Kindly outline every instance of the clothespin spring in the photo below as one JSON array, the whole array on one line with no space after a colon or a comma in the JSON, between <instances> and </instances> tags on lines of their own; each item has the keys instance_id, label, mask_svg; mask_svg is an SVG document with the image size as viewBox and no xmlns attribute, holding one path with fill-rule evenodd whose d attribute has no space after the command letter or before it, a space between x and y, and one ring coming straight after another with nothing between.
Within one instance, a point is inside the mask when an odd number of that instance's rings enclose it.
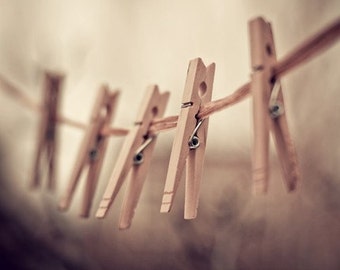
<instances>
[{"instance_id":1,"label":"clothespin spring","mask_svg":"<svg viewBox=\"0 0 340 270\"><path fill-rule=\"evenodd\" d=\"M94 147L90 150L88 154L89 154L89 157L92 162L96 161L98 157L98 146L101 141L104 137L105 136L99 135L98 135L96 139L96 143Z\"/></svg>"},{"instance_id":2,"label":"clothespin spring","mask_svg":"<svg viewBox=\"0 0 340 270\"><path fill-rule=\"evenodd\" d=\"M146 139L142 145L137 149L133 158L134 165L138 165L142 164L144 160L143 151L152 141L155 137L156 136L151 136L147 138Z\"/></svg>"},{"instance_id":3,"label":"clothespin spring","mask_svg":"<svg viewBox=\"0 0 340 270\"><path fill-rule=\"evenodd\" d=\"M279 92L281 91L281 85L280 81L276 80L272 89L270 98L269 103L269 110L271 118L274 119L278 117L284 113L284 107L282 103L278 99Z\"/></svg>"},{"instance_id":4,"label":"clothespin spring","mask_svg":"<svg viewBox=\"0 0 340 270\"><path fill-rule=\"evenodd\" d=\"M197 123L195 129L194 129L192 134L189 139L188 145L190 150L194 150L198 148L200 145L200 141L198 135L197 137L197 132L200 127L202 124L204 120L205 119L200 119Z\"/></svg>"}]
</instances>

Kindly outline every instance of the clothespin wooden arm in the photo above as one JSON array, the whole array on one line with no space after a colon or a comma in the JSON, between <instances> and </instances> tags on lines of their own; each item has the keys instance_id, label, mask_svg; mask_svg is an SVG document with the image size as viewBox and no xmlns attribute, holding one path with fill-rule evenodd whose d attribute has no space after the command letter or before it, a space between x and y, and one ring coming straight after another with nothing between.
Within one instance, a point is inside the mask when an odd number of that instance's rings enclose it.
<instances>
[{"instance_id":1,"label":"clothespin wooden arm","mask_svg":"<svg viewBox=\"0 0 340 270\"><path fill-rule=\"evenodd\" d=\"M250 43L251 53L251 63L253 72L251 79L251 92L253 100L253 115L254 131L253 154L253 185L255 193L267 192L268 184L269 160L269 122L267 101L269 101L269 96L271 87L270 80L272 75L271 66L275 61L273 51L274 47L269 25L261 18L257 18L249 22Z\"/></svg>"},{"instance_id":2,"label":"clothespin wooden arm","mask_svg":"<svg viewBox=\"0 0 340 270\"><path fill-rule=\"evenodd\" d=\"M114 169L109 183L106 188L102 199L99 207L96 213L96 218L104 218L108 210L118 193L129 171L131 165L133 161L134 154L131 150L132 146L134 148L138 147L138 144L134 143L134 139L139 135L139 126L134 126L130 131L125 140L119 155L119 159L118 159ZM128 159L129 163L127 161Z\"/></svg>"}]
</instances>

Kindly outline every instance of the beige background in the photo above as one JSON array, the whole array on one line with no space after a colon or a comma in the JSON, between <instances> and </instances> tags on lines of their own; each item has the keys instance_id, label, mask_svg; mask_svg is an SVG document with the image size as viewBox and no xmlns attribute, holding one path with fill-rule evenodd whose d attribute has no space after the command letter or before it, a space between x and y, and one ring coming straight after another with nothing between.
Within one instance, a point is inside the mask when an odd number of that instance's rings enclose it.
<instances>
[{"instance_id":1,"label":"beige background","mask_svg":"<svg viewBox=\"0 0 340 270\"><path fill-rule=\"evenodd\" d=\"M338 140L340 132L339 90L340 48L338 43L320 56L286 76L283 83L290 129L296 143L303 176L303 183L298 193L287 195L284 190L273 144L270 186L270 194L264 198L252 198L250 191L250 154L252 133L250 99L211 117L199 216L194 222L182 221L183 186L176 197L173 213L168 215L158 214L174 131L160 134L151 170L132 227L128 232L120 232L116 229L122 195L118 197L107 218L102 221L77 219L79 191L70 210L65 215L55 212L55 206L66 185L82 135L81 131L65 126L60 127L60 142L57 194L50 196L44 191L30 192L26 189L34 151L38 116L4 94L0 93L0 136L3 147L2 167L6 169L8 185L12 186L13 196L4 196L2 200L32 228L37 228L42 239L75 261L90 260L89 269L110 269L114 264L123 269L195 269L339 269L340 212L340 149ZM168 89L171 93L166 115L178 114L189 59L201 57L206 64L216 62L213 100L226 96L249 79L250 67L247 21L260 14L272 22L277 52L279 58L300 42L339 16L340 2L315 0L239 1L158 1L150 0L107 1L38 1L0 0L0 73L13 81L28 95L38 101L41 97L41 76L44 69L62 71L66 74L61 111L65 116L86 123L98 88L103 83L107 83L113 88L120 88L122 92L114 124L119 127L131 127L147 85L157 83L162 91ZM94 203L96 208L114 165L123 138L112 138ZM27 217L19 209L35 212L39 221ZM58 241L50 231L56 229L66 238Z\"/></svg>"}]
</instances>

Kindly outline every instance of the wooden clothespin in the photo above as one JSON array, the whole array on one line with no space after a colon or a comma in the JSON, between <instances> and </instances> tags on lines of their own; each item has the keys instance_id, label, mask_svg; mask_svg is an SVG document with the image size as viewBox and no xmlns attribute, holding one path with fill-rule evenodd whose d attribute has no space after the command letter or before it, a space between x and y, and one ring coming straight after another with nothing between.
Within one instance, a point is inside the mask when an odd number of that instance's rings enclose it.
<instances>
[{"instance_id":1,"label":"wooden clothespin","mask_svg":"<svg viewBox=\"0 0 340 270\"><path fill-rule=\"evenodd\" d=\"M211 100L215 67L214 63L206 67L200 58L190 61L184 92L182 105L177 124L176 134L173 144L168 170L162 202L161 212L169 212L172 206L175 193L179 183L184 166L186 164L185 208L184 219L192 219L196 217L197 213L200 185L202 176L208 126L208 119L203 120L197 118L200 107Z\"/></svg>"},{"instance_id":2,"label":"wooden clothespin","mask_svg":"<svg viewBox=\"0 0 340 270\"><path fill-rule=\"evenodd\" d=\"M67 210L71 203L77 183L78 184L81 173L86 167L88 164L88 172L80 216L85 217L89 216L91 206L105 154L108 142L108 137L103 134L103 130L110 125L114 116L116 105L118 99L119 93L118 91L110 92L107 86L103 86L99 91L95 104L92 111L91 118L80 147L67 189L59 204L59 210Z\"/></svg>"},{"instance_id":3,"label":"wooden clothespin","mask_svg":"<svg viewBox=\"0 0 340 270\"><path fill-rule=\"evenodd\" d=\"M253 150L253 180L255 193L263 193L267 192L268 186L269 158L269 131L271 130L276 146L285 182L288 190L291 191L295 189L298 181L299 172L296 152L291 138L289 134L288 126L284 108L284 102L279 80L275 77L273 68L276 63L276 55L272 32L270 23L259 17L249 22L250 41L251 53L251 62L253 71L251 83L251 91L253 98L254 143Z\"/></svg>"},{"instance_id":4,"label":"wooden clothespin","mask_svg":"<svg viewBox=\"0 0 340 270\"><path fill-rule=\"evenodd\" d=\"M47 186L49 190L54 190L56 185L56 176L55 171L56 165L57 143L57 116L60 99L61 87L63 76L59 74L48 72L46 71L44 81L44 96L38 133L38 141L30 184L32 188L36 188L41 185L41 179L44 173L46 173L48 178Z\"/></svg>"},{"instance_id":5,"label":"wooden clothespin","mask_svg":"<svg viewBox=\"0 0 340 270\"><path fill-rule=\"evenodd\" d=\"M158 118L163 116L169 96L168 92L160 94L157 86L153 85L148 88L139 112L135 125L130 131L125 140L121 150L110 181L108 184L96 215L97 218L104 218L110 206L114 200L129 172L130 172L130 180L124 200L120 217L119 228L124 229L128 228L131 224L135 209L137 205L150 163L157 137L149 134L149 129L153 119Z\"/></svg>"}]
</instances>

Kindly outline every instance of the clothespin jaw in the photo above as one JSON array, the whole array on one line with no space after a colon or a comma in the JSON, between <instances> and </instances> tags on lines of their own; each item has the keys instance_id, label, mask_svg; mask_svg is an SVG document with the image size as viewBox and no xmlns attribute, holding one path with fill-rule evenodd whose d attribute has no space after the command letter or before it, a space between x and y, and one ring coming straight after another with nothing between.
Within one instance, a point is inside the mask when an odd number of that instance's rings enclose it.
<instances>
[{"instance_id":1,"label":"clothespin jaw","mask_svg":"<svg viewBox=\"0 0 340 270\"><path fill-rule=\"evenodd\" d=\"M176 132L172 148L161 208L160 212L169 212L172 206L174 197L185 165L186 164L185 212L184 219L192 219L196 217L198 204L199 192L204 160L208 125L208 119L197 119L197 115L200 109L200 107L211 100L215 67L215 63L206 67L200 58L190 61L182 102L183 101L177 124Z\"/></svg>"},{"instance_id":2,"label":"clothespin jaw","mask_svg":"<svg viewBox=\"0 0 340 270\"><path fill-rule=\"evenodd\" d=\"M153 119L158 118L163 116L169 96L168 92L160 94L157 85L151 85L148 89L140 108L135 126L131 129L124 142L110 180L108 184L97 212L96 217L101 218L105 217L106 213L113 202L129 172L130 172L130 179L128 188L124 200L120 218L119 229L125 229L129 227L142 189L151 160L152 153L156 142L156 135L149 135L149 129Z\"/></svg>"},{"instance_id":3,"label":"clothespin jaw","mask_svg":"<svg viewBox=\"0 0 340 270\"><path fill-rule=\"evenodd\" d=\"M110 126L114 116L116 105L119 95L118 91L111 92L105 85L99 91L96 101L91 114L90 123L86 131L80 147L67 189L59 204L59 210L67 210L70 205L77 185L80 177L85 167L88 167L88 173L86 181L80 216L84 217L88 217L90 212L92 202L102 166L108 142L108 137L102 133L104 129Z\"/></svg>"},{"instance_id":4,"label":"clothespin jaw","mask_svg":"<svg viewBox=\"0 0 340 270\"><path fill-rule=\"evenodd\" d=\"M60 99L61 87L63 79L63 75L46 71L44 81L44 95L42 107L41 118L39 125L38 136L38 141L32 175L30 184L32 188L36 188L41 185L41 178L46 170L48 179L47 186L49 190L54 190L56 185L56 176L55 171L56 165L57 143L57 127L56 129L58 111Z\"/></svg>"},{"instance_id":5,"label":"clothespin jaw","mask_svg":"<svg viewBox=\"0 0 340 270\"><path fill-rule=\"evenodd\" d=\"M253 72L251 83L251 91L253 99L254 146L253 147L253 187L255 193L266 193L268 188L269 162L269 132L271 131L273 135L285 181L288 191L295 190L299 175L296 151L289 133L287 121L284 111L284 102L279 80L274 75L274 67L276 63L276 54L271 25L262 18L259 17L250 21L249 24L251 55L251 63Z\"/></svg>"}]
</instances>

